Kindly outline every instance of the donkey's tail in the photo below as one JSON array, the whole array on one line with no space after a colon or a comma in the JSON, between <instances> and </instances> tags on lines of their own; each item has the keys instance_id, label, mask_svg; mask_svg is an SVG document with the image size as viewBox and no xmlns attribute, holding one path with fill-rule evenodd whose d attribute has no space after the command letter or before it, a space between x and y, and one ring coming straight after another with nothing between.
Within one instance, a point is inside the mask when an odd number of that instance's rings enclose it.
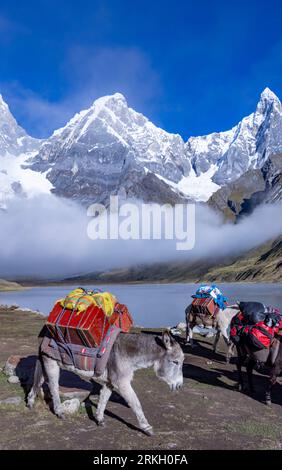
<instances>
[{"instance_id":1,"label":"donkey's tail","mask_svg":"<svg viewBox=\"0 0 282 470\"><path fill-rule=\"evenodd\" d=\"M34 406L35 400L42 386L44 381L44 377L42 359L38 356L35 367L33 382L33 384L29 393L28 392L27 401L27 405L30 409Z\"/></svg>"},{"instance_id":2,"label":"donkey's tail","mask_svg":"<svg viewBox=\"0 0 282 470\"><path fill-rule=\"evenodd\" d=\"M43 377L43 367L41 358L38 357L36 363L33 382L33 387L40 388L42 384L41 384Z\"/></svg>"}]
</instances>

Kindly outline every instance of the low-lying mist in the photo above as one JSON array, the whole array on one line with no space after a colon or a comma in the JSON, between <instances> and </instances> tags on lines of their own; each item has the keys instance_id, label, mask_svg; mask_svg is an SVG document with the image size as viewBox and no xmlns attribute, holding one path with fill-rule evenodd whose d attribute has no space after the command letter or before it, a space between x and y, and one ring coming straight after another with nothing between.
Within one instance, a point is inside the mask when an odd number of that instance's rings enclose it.
<instances>
[{"instance_id":1,"label":"low-lying mist","mask_svg":"<svg viewBox=\"0 0 282 470\"><path fill-rule=\"evenodd\" d=\"M20 199L11 201L6 211L0 212L0 277L11 279L24 277L37 278L58 278L114 268L166 261L194 261L198 259L216 258L236 255L248 250L282 234L281 204L260 206L253 213L236 224L223 222L223 218L205 205L197 204L196 209L195 247L188 251L176 251L176 240L90 240L87 235L87 230L90 220L86 213L86 209L73 202L51 196L41 196L31 199Z\"/></svg>"}]
</instances>

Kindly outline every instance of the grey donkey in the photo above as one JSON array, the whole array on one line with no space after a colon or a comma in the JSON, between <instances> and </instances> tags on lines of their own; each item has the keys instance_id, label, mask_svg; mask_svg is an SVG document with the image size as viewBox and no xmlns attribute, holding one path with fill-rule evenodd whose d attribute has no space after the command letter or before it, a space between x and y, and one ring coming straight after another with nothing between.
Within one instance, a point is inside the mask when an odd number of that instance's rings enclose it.
<instances>
[{"instance_id":1,"label":"grey donkey","mask_svg":"<svg viewBox=\"0 0 282 470\"><path fill-rule=\"evenodd\" d=\"M47 380L53 404L54 413L60 418L64 418L59 393L59 381L60 367L73 371L82 377L94 380L102 385L96 413L96 418L98 425L104 425L104 412L108 401L113 391L117 391L125 400L132 409L136 416L140 427L147 435L153 435L153 429L145 417L141 404L131 384L135 370L153 367L158 378L166 382L172 390L178 390L183 384L183 366L184 356L181 347L166 330L161 337L143 333L120 333L112 348L105 372L100 376L95 378L94 373L77 369L73 366L65 366L53 359L43 354L39 346L39 352L35 370L33 384L27 398L27 407L32 408L45 379Z\"/></svg>"},{"instance_id":2,"label":"grey donkey","mask_svg":"<svg viewBox=\"0 0 282 470\"><path fill-rule=\"evenodd\" d=\"M218 343L221 336L224 340L228 348L226 355L226 360L227 364L230 360L230 358L234 353L235 348L233 344L230 340L230 326L232 318L237 314L240 310L237 304L229 306L223 310L219 309L218 313L217 313L215 318L208 315L204 315L199 313L194 313L192 310L192 304L187 306L185 311L186 329L186 344L193 347L193 330L194 326L198 325L202 325L206 327L211 327L215 329L216 333L213 346L213 351L216 353Z\"/></svg>"}]
</instances>

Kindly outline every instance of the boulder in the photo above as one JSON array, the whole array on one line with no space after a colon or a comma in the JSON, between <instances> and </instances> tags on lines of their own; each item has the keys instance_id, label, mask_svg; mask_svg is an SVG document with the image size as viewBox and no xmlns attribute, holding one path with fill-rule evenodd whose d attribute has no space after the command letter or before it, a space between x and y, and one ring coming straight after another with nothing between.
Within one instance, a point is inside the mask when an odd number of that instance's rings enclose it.
<instances>
[{"instance_id":1,"label":"boulder","mask_svg":"<svg viewBox=\"0 0 282 470\"><path fill-rule=\"evenodd\" d=\"M4 367L3 371L5 375L10 376L11 376L15 375L15 371L21 359L21 356L17 355L11 355L7 360Z\"/></svg>"},{"instance_id":2,"label":"boulder","mask_svg":"<svg viewBox=\"0 0 282 470\"><path fill-rule=\"evenodd\" d=\"M31 382L33 377L33 372L35 364L36 356L27 356L11 355L7 360L4 367L3 371L5 375L9 377L14 376L18 377L19 381L23 382L27 382L27 381ZM10 383L16 383L15 381Z\"/></svg>"},{"instance_id":3,"label":"boulder","mask_svg":"<svg viewBox=\"0 0 282 470\"><path fill-rule=\"evenodd\" d=\"M9 383L14 384L18 384L20 381L19 377L15 375L11 375L13 376L9 376L8 381Z\"/></svg>"},{"instance_id":4,"label":"boulder","mask_svg":"<svg viewBox=\"0 0 282 470\"><path fill-rule=\"evenodd\" d=\"M62 407L63 413L70 415L77 413L79 409L80 405L80 400L77 398L72 398L74 399L67 400L62 403Z\"/></svg>"}]
</instances>

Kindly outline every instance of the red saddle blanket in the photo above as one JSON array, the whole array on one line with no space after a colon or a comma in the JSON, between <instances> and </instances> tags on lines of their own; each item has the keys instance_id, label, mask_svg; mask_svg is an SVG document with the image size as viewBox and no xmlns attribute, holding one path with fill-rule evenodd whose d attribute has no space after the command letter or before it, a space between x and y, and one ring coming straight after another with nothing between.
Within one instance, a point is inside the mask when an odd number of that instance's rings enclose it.
<instances>
[{"instance_id":1,"label":"red saddle blanket","mask_svg":"<svg viewBox=\"0 0 282 470\"><path fill-rule=\"evenodd\" d=\"M106 368L110 353L120 331L120 329L115 325L111 325L99 347L91 348L76 344L66 343L60 341L56 341L50 334L50 332L43 332L43 339L41 343L41 352L66 366L73 366L77 369L90 372L93 372L93 375L100 376Z\"/></svg>"}]
</instances>

